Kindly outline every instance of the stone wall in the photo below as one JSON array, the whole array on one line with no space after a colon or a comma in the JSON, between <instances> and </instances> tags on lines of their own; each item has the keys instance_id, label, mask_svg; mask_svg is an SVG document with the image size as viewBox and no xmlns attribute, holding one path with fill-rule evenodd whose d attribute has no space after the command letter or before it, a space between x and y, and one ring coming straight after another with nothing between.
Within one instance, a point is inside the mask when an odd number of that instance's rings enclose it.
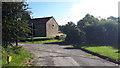
<instances>
[{"instance_id":1,"label":"stone wall","mask_svg":"<svg viewBox=\"0 0 120 68\"><path fill-rule=\"evenodd\" d=\"M52 18L46 23L46 36L56 36L58 33L58 25L55 20L56 19Z\"/></svg>"}]
</instances>

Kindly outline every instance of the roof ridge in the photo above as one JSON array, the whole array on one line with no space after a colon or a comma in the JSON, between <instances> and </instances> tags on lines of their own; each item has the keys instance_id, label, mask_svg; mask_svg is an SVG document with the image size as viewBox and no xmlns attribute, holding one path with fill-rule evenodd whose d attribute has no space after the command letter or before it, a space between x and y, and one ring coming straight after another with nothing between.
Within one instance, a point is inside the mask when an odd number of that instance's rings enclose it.
<instances>
[{"instance_id":1,"label":"roof ridge","mask_svg":"<svg viewBox=\"0 0 120 68\"><path fill-rule=\"evenodd\" d=\"M52 18L54 16L50 16L48 17L40 17L43 18Z\"/></svg>"},{"instance_id":2,"label":"roof ridge","mask_svg":"<svg viewBox=\"0 0 120 68\"><path fill-rule=\"evenodd\" d=\"M47 23L47 21L49 21L52 17L53 19L53 16L49 16L51 17L47 17L37 18L30 19L33 21L35 21L39 20L39 23Z\"/></svg>"},{"instance_id":3,"label":"roof ridge","mask_svg":"<svg viewBox=\"0 0 120 68\"><path fill-rule=\"evenodd\" d=\"M35 18L31 18L34 19L42 19L53 18L53 16L49 16L51 17L47 17Z\"/></svg>"}]
</instances>

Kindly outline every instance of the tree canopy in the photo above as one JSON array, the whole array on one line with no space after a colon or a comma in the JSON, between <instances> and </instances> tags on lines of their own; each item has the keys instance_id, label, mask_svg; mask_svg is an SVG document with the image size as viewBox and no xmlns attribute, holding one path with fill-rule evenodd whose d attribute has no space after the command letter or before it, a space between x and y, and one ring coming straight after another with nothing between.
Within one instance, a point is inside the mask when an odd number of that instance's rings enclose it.
<instances>
[{"instance_id":1,"label":"tree canopy","mask_svg":"<svg viewBox=\"0 0 120 68\"><path fill-rule=\"evenodd\" d=\"M25 2L3 2L2 5L2 43L3 43L2 45L6 47L10 44L14 42L16 42L16 46L17 45L17 41L24 37L26 37L28 33L30 30L30 28L28 26L28 22L30 18L30 11L26 10L28 9L28 4Z\"/></svg>"},{"instance_id":2,"label":"tree canopy","mask_svg":"<svg viewBox=\"0 0 120 68\"><path fill-rule=\"evenodd\" d=\"M69 23L65 25L61 26L60 30L64 33L66 33L68 35L66 39L70 41L70 40L74 42L74 41L78 43L78 42L81 43L85 42L86 43L96 44L103 45L114 45L112 46L117 47L118 45L118 35L119 37L118 28L118 24L119 18L111 16L106 19L101 18L101 19L96 18L92 15L88 14L86 14L86 16L82 19L77 22L77 25L73 24L74 23ZM69 39L68 37L69 35Z\"/></svg>"}]
</instances>

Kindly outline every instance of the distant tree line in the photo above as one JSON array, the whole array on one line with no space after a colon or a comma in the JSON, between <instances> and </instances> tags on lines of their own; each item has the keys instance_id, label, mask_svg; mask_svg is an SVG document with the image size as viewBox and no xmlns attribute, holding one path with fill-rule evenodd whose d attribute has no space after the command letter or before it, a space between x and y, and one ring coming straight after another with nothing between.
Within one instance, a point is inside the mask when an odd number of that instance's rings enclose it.
<instances>
[{"instance_id":1,"label":"distant tree line","mask_svg":"<svg viewBox=\"0 0 120 68\"><path fill-rule=\"evenodd\" d=\"M118 43L118 26L119 18L111 16L106 19L100 18L102 19L96 18L92 15L88 14L86 14L86 16L82 19L77 22L77 25L76 25L72 22L68 22L68 24L60 26L60 30L64 33L67 34L66 41L70 43L87 43L94 44L109 45L116 45L117 47Z\"/></svg>"}]
</instances>

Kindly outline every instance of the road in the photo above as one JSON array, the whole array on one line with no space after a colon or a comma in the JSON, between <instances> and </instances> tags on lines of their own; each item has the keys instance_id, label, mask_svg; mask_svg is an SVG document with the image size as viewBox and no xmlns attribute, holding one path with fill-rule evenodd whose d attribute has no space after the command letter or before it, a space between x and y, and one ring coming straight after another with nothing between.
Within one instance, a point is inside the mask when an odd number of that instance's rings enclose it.
<instances>
[{"instance_id":1,"label":"road","mask_svg":"<svg viewBox=\"0 0 120 68\"><path fill-rule=\"evenodd\" d=\"M23 48L31 53L35 58L32 62L33 63L37 64L39 66L115 66L117 65L113 63L100 58L96 56L88 56L88 53L85 52L79 49L76 49L61 45L53 44L30 44L20 43L19 45L23 46Z\"/></svg>"}]
</instances>

